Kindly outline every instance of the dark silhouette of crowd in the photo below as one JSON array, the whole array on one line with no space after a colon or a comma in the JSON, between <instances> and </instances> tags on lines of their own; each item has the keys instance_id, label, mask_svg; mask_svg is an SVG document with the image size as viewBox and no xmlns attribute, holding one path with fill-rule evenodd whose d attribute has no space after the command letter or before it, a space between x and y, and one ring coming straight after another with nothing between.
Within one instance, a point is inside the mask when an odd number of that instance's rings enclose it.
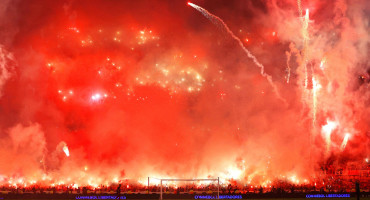
<instances>
[{"instance_id":1,"label":"dark silhouette of crowd","mask_svg":"<svg viewBox=\"0 0 370 200\"><path fill-rule=\"evenodd\" d=\"M243 194L252 193L256 194L269 193L279 194L284 193L313 193L317 192L324 193L336 193L355 192L356 190L356 181L351 182L331 181L326 180L321 182L311 183L294 184L287 181L277 181L269 185L252 185L248 184L244 185L234 182L224 185L220 185L219 190L220 194ZM26 193L31 194L86 194L84 195L93 194L130 194L139 193L143 194L148 193L160 193L161 190L160 185L153 185L147 186L136 184L129 184L122 183L118 184L113 184L108 186L104 185L101 185L97 187L88 186L74 187L68 185L46 186L35 184L27 187L7 185L0 186L0 192L4 194L22 194ZM180 194L185 193L192 194L217 193L218 189L217 184L198 184L193 183L177 186L163 184L162 189L163 193L169 194ZM357 187L359 187L361 191L370 192L370 186L369 182L361 182Z\"/></svg>"}]
</instances>

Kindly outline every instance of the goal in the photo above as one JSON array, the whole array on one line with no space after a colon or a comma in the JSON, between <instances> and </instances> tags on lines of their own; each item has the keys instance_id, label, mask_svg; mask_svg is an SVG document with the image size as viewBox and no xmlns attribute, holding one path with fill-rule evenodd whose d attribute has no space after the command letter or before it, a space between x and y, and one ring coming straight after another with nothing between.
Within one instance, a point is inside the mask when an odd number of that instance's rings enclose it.
<instances>
[{"instance_id":1,"label":"goal","mask_svg":"<svg viewBox=\"0 0 370 200\"><path fill-rule=\"evenodd\" d=\"M198 181L205 181L210 182L208 181L214 182L212 181L217 181L217 199L219 199L219 190L220 186L219 177L216 179L159 179L160 181L160 200L163 200L163 182L174 181L182 181L180 182L187 181L193 181L191 182Z\"/></svg>"}]
</instances>

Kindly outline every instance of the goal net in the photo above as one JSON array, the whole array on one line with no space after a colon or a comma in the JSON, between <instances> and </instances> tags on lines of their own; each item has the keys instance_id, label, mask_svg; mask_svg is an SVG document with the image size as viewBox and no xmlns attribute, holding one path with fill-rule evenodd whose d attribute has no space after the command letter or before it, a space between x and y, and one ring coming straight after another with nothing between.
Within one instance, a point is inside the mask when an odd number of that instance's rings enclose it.
<instances>
[{"instance_id":1,"label":"goal net","mask_svg":"<svg viewBox=\"0 0 370 200\"><path fill-rule=\"evenodd\" d=\"M166 184L168 182L200 182L204 182L208 183L217 182L216 186L217 188L217 199L219 199L219 193L220 185L219 178L215 179L159 179L160 181L160 200L163 200L163 191L164 189L163 184Z\"/></svg>"}]
</instances>

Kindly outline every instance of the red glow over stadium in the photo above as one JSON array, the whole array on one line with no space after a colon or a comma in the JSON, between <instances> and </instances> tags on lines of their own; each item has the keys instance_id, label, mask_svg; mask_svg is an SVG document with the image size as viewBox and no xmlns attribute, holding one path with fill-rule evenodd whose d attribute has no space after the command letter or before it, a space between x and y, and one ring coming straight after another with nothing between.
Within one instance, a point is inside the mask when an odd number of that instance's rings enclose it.
<instances>
[{"instance_id":1,"label":"red glow over stadium","mask_svg":"<svg viewBox=\"0 0 370 200\"><path fill-rule=\"evenodd\" d=\"M97 186L124 183L146 184L146 177L167 178L220 178L222 185L233 182L254 187L259 186L270 187L279 180L297 184L321 184L322 180L341 171L342 179L360 178L360 171L369 174L370 140L370 105L369 26L365 0L336 2L315 0L297 1L248 1L238 0L227 2L220 0L191 2L177 1L41 1L1 1L0 18L0 147L0 185L19 187L35 184L46 185Z\"/></svg>"}]
</instances>

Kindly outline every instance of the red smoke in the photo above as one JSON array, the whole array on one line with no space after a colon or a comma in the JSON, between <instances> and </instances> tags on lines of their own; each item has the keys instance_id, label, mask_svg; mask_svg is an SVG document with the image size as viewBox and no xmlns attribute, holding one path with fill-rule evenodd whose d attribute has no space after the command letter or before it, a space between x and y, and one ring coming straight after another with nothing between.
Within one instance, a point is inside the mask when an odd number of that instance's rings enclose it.
<instances>
[{"instance_id":1,"label":"red smoke","mask_svg":"<svg viewBox=\"0 0 370 200\"><path fill-rule=\"evenodd\" d=\"M70 1L2 1L0 9L0 109L2 113L0 120L0 181L19 178L56 183L62 181L83 184L99 184L122 178L165 177L183 178L196 177L218 177L239 179L243 182L261 182L281 176L311 179L314 171L329 161L340 165L363 162L369 155L370 108L368 43L370 39L366 19L370 7L364 1L302 1L302 9L310 8L308 27L309 40L305 49L302 33L303 19L298 14L296 1L279 2L272 1L201 1L199 5L221 18L265 67L287 104L278 99L271 86L260 73L258 68L230 37L196 11L178 1ZM329 134L322 127L332 120L338 124ZM303 64L307 60L308 86L304 87L305 75ZM347 133L351 134L345 147L341 149L343 138ZM314 108L313 88L317 90ZM330 139L329 147L325 137ZM288 82L288 65L290 70Z\"/></svg>"}]
</instances>

